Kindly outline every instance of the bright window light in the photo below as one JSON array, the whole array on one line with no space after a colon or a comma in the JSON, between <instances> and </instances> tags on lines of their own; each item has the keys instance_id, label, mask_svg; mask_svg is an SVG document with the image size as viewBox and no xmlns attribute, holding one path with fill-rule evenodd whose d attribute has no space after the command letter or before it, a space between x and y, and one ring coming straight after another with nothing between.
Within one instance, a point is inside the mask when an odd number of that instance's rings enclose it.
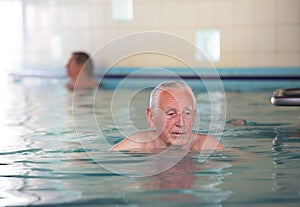
<instances>
[{"instance_id":1,"label":"bright window light","mask_svg":"<svg viewBox=\"0 0 300 207\"><path fill-rule=\"evenodd\" d=\"M195 42L197 49L195 55L196 60L200 62L204 62L209 61L216 62L220 61L220 31L215 29L200 29L196 31L195 38Z\"/></svg>"},{"instance_id":2,"label":"bright window light","mask_svg":"<svg viewBox=\"0 0 300 207\"><path fill-rule=\"evenodd\" d=\"M112 14L113 20L118 21L129 21L133 19L133 0L112 0Z\"/></svg>"},{"instance_id":3,"label":"bright window light","mask_svg":"<svg viewBox=\"0 0 300 207\"><path fill-rule=\"evenodd\" d=\"M1 58L0 65L1 70L0 71L0 79L2 76L1 72L3 72L2 68L7 68L13 65L21 64L20 63L22 59L23 43L23 31L22 2L18 1L0 0L0 32L1 36L0 41L0 54Z\"/></svg>"}]
</instances>

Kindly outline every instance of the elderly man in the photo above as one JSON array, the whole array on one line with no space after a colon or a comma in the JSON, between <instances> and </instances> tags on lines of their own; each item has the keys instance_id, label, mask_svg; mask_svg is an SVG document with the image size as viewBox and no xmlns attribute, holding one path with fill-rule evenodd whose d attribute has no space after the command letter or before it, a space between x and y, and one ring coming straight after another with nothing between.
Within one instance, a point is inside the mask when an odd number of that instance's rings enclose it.
<instances>
[{"instance_id":1,"label":"elderly man","mask_svg":"<svg viewBox=\"0 0 300 207\"><path fill-rule=\"evenodd\" d=\"M92 79L93 67L93 63L91 59L87 53L83 52L73 52L71 57L68 62L66 66L67 72L67 74L70 79L70 80L66 85L66 87L70 90L85 89L89 89L98 87L98 83L94 80Z\"/></svg>"},{"instance_id":2,"label":"elderly man","mask_svg":"<svg viewBox=\"0 0 300 207\"><path fill-rule=\"evenodd\" d=\"M223 145L216 139L210 136L202 134L196 134L192 132L196 113L195 102L195 97L190 87L185 83L177 81L167 81L157 86L152 92L150 96L150 105L146 112L147 119L149 126L155 128L153 130L138 132L127 137L115 145L110 149L113 151L137 151L141 152L146 151L150 151L163 150L172 145L181 148L188 148L192 150L213 150L215 149L220 150L224 149Z\"/></svg>"}]
</instances>

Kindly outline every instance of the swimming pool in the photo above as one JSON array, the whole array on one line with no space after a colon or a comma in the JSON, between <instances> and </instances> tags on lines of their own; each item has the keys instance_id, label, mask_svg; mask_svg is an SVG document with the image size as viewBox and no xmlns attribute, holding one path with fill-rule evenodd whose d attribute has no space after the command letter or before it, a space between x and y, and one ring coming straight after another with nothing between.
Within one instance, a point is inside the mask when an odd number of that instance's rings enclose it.
<instances>
[{"instance_id":1,"label":"swimming pool","mask_svg":"<svg viewBox=\"0 0 300 207\"><path fill-rule=\"evenodd\" d=\"M275 107L270 102L271 90L256 92L226 92L227 111L219 110L220 115L226 112L226 123L221 140L227 148L234 149L216 152L203 159L199 152L190 152L175 166L161 173L150 176L133 176L140 171L138 162L132 163L130 159L125 160L107 151L107 144L113 144L122 139L122 135L130 132L132 124L138 129L144 129L146 125L144 111L148 103L149 90L138 91L129 106L121 104L132 91L125 89L121 92L125 98L116 104L116 117L111 117L111 98L114 90L101 90L98 96L91 91L77 94L76 103L72 102L73 94L64 89L64 81L28 78L22 80L8 83L2 93L8 91L1 105L0 113L2 133L0 155L0 206L32 205L47 206L97 206L101 205L108 206L298 206L300 202L300 127L300 107ZM203 92L196 92L201 118L200 131L206 133L210 118L206 114L210 104ZM106 170L106 165L116 168L132 164L136 164L137 168L131 168L127 175L122 175ZM242 126L236 126L230 121L236 118L246 120ZM129 157L143 157L148 155L129 153ZM221 99L225 98L216 91L212 96ZM125 110L131 111L128 118ZM101 139L100 130L105 139ZM163 161L172 161L172 157Z\"/></svg>"}]
</instances>

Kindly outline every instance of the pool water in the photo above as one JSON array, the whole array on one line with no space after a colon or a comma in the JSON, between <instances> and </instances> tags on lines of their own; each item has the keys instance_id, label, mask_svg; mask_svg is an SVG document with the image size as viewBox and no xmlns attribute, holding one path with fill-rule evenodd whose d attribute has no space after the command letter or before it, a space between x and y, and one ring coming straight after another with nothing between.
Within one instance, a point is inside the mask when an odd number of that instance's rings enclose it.
<instances>
[{"instance_id":1,"label":"pool water","mask_svg":"<svg viewBox=\"0 0 300 207\"><path fill-rule=\"evenodd\" d=\"M61 80L25 79L8 82L1 91L3 97L0 110L0 128L2 132L0 154L0 206L22 206L27 205L50 206L127 206L300 206L300 107L275 107L269 102L273 91L251 92L244 93L226 92L226 97L216 91L209 95L222 99L226 98L227 106L220 105L220 117L226 113L226 122L221 141L228 149L206 155L199 152L190 152L172 167L162 172L148 176L136 176L151 170L152 166L141 170L142 162L138 162L139 158L151 157L151 155L127 153L129 160L106 150L135 129L142 130L147 129L144 112L148 102L149 90L138 91L128 106L126 100L133 93L128 89L121 90L123 98L112 107L113 90L100 90L96 93L90 91L74 94L64 89L64 82ZM198 130L205 133L210 122L207 113L210 103L203 92L195 90L201 119ZM235 126L233 119L244 119L244 125ZM171 152L171 156L164 160L165 163L172 162L175 152ZM134 166L125 170L126 166ZM136 158L133 162L131 157Z\"/></svg>"}]
</instances>

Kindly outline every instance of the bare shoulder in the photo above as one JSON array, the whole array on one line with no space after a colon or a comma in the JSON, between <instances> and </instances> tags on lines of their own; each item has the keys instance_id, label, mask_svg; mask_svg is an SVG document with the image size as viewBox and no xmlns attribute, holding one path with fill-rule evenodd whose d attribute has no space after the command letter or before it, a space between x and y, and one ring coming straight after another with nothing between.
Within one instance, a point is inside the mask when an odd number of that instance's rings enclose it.
<instances>
[{"instance_id":1,"label":"bare shoulder","mask_svg":"<svg viewBox=\"0 0 300 207\"><path fill-rule=\"evenodd\" d=\"M128 136L118 143L113 146L110 150L111 151L117 151L128 150L137 149L141 149L145 148L148 139L149 139L154 136L154 132L152 131L145 131L143 132L138 132Z\"/></svg>"},{"instance_id":2,"label":"bare shoulder","mask_svg":"<svg viewBox=\"0 0 300 207\"><path fill-rule=\"evenodd\" d=\"M196 134L196 139L195 143L193 147L193 149L198 150L223 150L224 148L224 147L221 142L220 142L215 138L211 136L204 134Z\"/></svg>"}]
</instances>

